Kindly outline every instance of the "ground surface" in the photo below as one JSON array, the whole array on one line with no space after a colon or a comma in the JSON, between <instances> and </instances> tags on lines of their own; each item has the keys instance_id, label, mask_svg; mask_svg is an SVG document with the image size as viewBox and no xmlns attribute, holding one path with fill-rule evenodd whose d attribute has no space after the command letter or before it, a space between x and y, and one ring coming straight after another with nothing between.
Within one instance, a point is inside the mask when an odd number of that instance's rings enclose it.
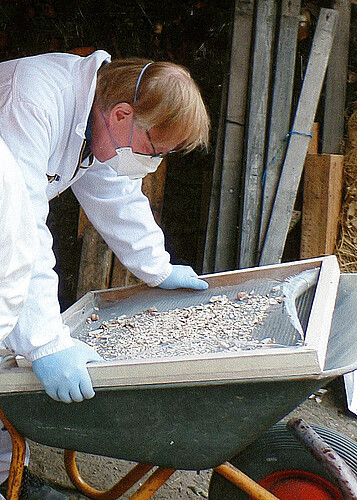
<instances>
[{"instance_id":1,"label":"ground surface","mask_svg":"<svg viewBox=\"0 0 357 500\"><path fill-rule=\"evenodd\" d=\"M335 386L323 394L318 394L317 398L307 400L285 418L293 417L302 418L310 424L316 423L342 433L354 440L357 440L357 419L347 415L342 409L343 402L340 386ZM49 481L66 490L71 500L84 500L86 497L76 492L68 479L63 464L63 451L36 444L30 443L32 453L30 465L31 470ZM207 470L198 474L194 471L176 471L171 477L153 496L153 500L190 500L208 498L208 489L211 471ZM99 489L109 489L118 479L134 465L128 462L89 455L78 454L78 465L82 475L90 485ZM130 490L128 494L124 495L120 499L127 500L134 490Z\"/></svg>"}]
</instances>

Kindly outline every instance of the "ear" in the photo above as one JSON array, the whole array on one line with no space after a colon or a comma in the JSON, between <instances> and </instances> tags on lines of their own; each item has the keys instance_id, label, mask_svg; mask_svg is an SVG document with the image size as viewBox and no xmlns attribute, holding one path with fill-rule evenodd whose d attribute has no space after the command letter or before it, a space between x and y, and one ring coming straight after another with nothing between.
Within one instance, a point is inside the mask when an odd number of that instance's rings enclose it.
<instances>
[{"instance_id":1,"label":"ear","mask_svg":"<svg viewBox=\"0 0 357 500\"><path fill-rule=\"evenodd\" d=\"M123 102L115 105L111 110L109 114L109 122L113 125L114 125L123 120L132 119L134 111L132 107L129 103Z\"/></svg>"}]
</instances>

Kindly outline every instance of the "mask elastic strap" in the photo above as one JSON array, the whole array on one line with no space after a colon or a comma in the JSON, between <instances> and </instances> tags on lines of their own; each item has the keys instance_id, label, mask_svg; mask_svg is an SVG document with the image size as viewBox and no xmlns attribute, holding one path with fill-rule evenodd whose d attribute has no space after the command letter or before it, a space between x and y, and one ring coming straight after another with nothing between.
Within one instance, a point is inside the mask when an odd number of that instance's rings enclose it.
<instances>
[{"instance_id":1,"label":"mask elastic strap","mask_svg":"<svg viewBox=\"0 0 357 500\"><path fill-rule=\"evenodd\" d=\"M137 101L137 96L140 83L142 78L145 71L153 62L148 62L141 70L136 83L135 88L133 102L134 106ZM129 139L129 146L131 146L133 131L134 120L133 120L131 125Z\"/></svg>"},{"instance_id":2,"label":"mask elastic strap","mask_svg":"<svg viewBox=\"0 0 357 500\"><path fill-rule=\"evenodd\" d=\"M107 124L106 119L102 110L101 108L100 111L100 112L103 119L109 136L111 141L114 146L116 150L120 148L119 147L116 143L111 133Z\"/></svg>"}]
</instances>

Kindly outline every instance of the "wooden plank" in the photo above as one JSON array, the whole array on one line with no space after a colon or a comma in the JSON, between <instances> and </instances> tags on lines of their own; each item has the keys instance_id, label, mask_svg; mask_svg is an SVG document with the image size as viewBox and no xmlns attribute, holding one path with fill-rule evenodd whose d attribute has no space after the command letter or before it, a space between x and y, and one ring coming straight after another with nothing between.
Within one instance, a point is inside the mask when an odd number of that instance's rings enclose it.
<instances>
[{"instance_id":1,"label":"wooden plank","mask_svg":"<svg viewBox=\"0 0 357 500\"><path fill-rule=\"evenodd\" d=\"M113 261L110 280L109 286L110 288L140 284L141 280L131 273L119 260L114 254L113 256Z\"/></svg>"},{"instance_id":2,"label":"wooden plank","mask_svg":"<svg viewBox=\"0 0 357 500\"><path fill-rule=\"evenodd\" d=\"M206 199L209 203L204 232L205 232L203 246L202 269L204 273L213 272L215 265L215 260L217 237L218 217L220 201L221 181L223 165L223 155L225 139L227 104L228 98L229 76L226 74L223 81L220 112L217 136L216 141L214 165L208 193ZM204 192L208 188L206 180L203 185ZM205 203L204 194L201 198L201 203Z\"/></svg>"},{"instance_id":3,"label":"wooden plank","mask_svg":"<svg viewBox=\"0 0 357 500\"><path fill-rule=\"evenodd\" d=\"M142 190L149 200L150 204L155 220L159 224L161 220L163 206L165 186L167 167L167 161L165 157L156 171L148 175L143 179L142 184Z\"/></svg>"},{"instance_id":4,"label":"wooden plank","mask_svg":"<svg viewBox=\"0 0 357 500\"><path fill-rule=\"evenodd\" d=\"M334 0L334 8L339 12L339 18L337 28L338 36L335 37L331 53L326 79L326 88L324 108L324 120L322 146L322 153L337 154L341 154L343 150L344 127L346 102L346 93L349 51L349 42L351 11L351 4L350 0Z\"/></svg>"},{"instance_id":5,"label":"wooden plank","mask_svg":"<svg viewBox=\"0 0 357 500\"><path fill-rule=\"evenodd\" d=\"M275 69L274 85L271 110L266 166L264 176L259 245L260 250L263 243L273 205L282 165L287 143L286 138L290 128L293 88L295 72L295 64L301 0L282 0L281 12Z\"/></svg>"},{"instance_id":6,"label":"wooden plank","mask_svg":"<svg viewBox=\"0 0 357 500\"><path fill-rule=\"evenodd\" d=\"M79 269L77 289L77 298L81 297L90 290L94 290L108 288L110 277L112 261L112 253L100 235L88 220L83 211L81 216L82 220L82 226L83 236ZM83 224L86 227L83 229Z\"/></svg>"},{"instance_id":7,"label":"wooden plank","mask_svg":"<svg viewBox=\"0 0 357 500\"><path fill-rule=\"evenodd\" d=\"M255 24L255 36L252 72L250 86L249 112L245 167L243 204L239 250L239 268L246 268L256 264L258 247L261 203L262 199L262 179L264 167L266 129L270 79L272 67L272 60L277 8L277 2L273 0L259 0L257 7L257 12Z\"/></svg>"},{"instance_id":8,"label":"wooden plank","mask_svg":"<svg viewBox=\"0 0 357 500\"><path fill-rule=\"evenodd\" d=\"M226 383L251 381L257 383L257 381L266 382L299 379L320 379L321 373L316 351L303 346L298 349L289 347L279 348L263 348L238 352L234 354L220 353L216 355L195 355L181 357L123 360L108 361L88 364L88 370L94 387L115 387L117 391L119 387L156 386L178 384L191 385L195 386L201 383ZM29 365L0 371L0 393L26 392L44 390L41 384Z\"/></svg>"},{"instance_id":9,"label":"wooden plank","mask_svg":"<svg viewBox=\"0 0 357 500\"><path fill-rule=\"evenodd\" d=\"M308 154L306 160L304 170L304 184L302 218L301 245L300 256L302 259L315 257L323 255L330 255L334 253L338 232L338 224L340 213L342 199L343 177L343 161L344 157L341 155L328 155Z\"/></svg>"},{"instance_id":10,"label":"wooden plank","mask_svg":"<svg viewBox=\"0 0 357 500\"><path fill-rule=\"evenodd\" d=\"M297 192L310 139L315 115L325 75L337 23L338 13L331 9L322 8L320 12L319 18L315 33L296 112L286 156L282 170L275 200L259 263L262 265L280 262L283 252L293 210Z\"/></svg>"},{"instance_id":11,"label":"wooden plank","mask_svg":"<svg viewBox=\"0 0 357 500\"><path fill-rule=\"evenodd\" d=\"M281 281L290 276L295 275L305 270L320 267L323 261L330 258L329 256L291 262L231 271L202 275L201 277L209 281L210 288L236 285L250 280L269 279ZM96 297L95 302L100 307L111 307L111 304L129 297L136 293L152 289L146 285L139 285L134 287L124 287L98 291L94 292ZM69 317L72 312L76 315L78 310L82 310L83 301L77 303L75 307L71 305L71 312L65 312L66 320L68 324L74 324L69 322Z\"/></svg>"},{"instance_id":12,"label":"wooden plank","mask_svg":"<svg viewBox=\"0 0 357 500\"><path fill-rule=\"evenodd\" d=\"M305 338L305 345L314 350L316 350L321 370L324 369L327 348L335 305L339 283L340 275L339 265L335 256L324 257L321 267L307 327Z\"/></svg>"},{"instance_id":13,"label":"wooden plank","mask_svg":"<svg viewBox=\"0 0 357 500\"><path fill-rule=\"evenodd\" d=\"M225 270L236 267L236 253L237 223L239 216L239 202L245 130L247 91L249 76L251 43L253 20L254 0L236 0L235 8L230 70L229 91L225 135L219 206L214 266L215 271Z\"/></svg>"},{"instance_id":14,"label":"wooden plank","mask_svg":"<svg viewBox=\"0 0 357 500\"><path fill-rule=\"evenodd\" d=\"M82 239L84 236L86 230L90 225L91 224L84 211L80 206L79 214L77 231L77 235L78 239Z\"/></svg>"},{"instance_id":15,"label":"wooden plank","mask_svg":"<svg viewBox=\"0 0 357 500\"><path fill-rule=\"evenodd\" d=\"M315 122L313 126L312 135L312 137L309 142L307 154L316 154L320 151L318 151L319 137L319 130L320 128L319 123Z\"/></svg>"}]
</instances>

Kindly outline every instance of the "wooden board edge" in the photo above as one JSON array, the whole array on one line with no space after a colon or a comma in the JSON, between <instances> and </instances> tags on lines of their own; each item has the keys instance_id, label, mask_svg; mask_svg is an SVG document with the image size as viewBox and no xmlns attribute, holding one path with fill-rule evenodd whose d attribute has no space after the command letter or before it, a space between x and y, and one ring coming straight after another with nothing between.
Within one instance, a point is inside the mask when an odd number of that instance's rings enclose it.
<instances>
[{"instance_id":1,"label":"wooden board edge","mask_svg":"<svg viewBox=\"0 0 357 500\"><path fill-rule=\"evenodd\" d=\"M99 363L88 365L88 370L95 388L106 387L126 387L177 384L222 383L233 381L243 381L262 382L266 379L289 379L293 377L309 378L319 377L321 373L319 362L315 351L302 346L298 348L284 348L262 349L258 351L253 351L232 354L210 355L186 358L170 358L151 360L136 360ZM21 392L30 392L44 390L29 365L21 367L1 370L0 387L0 393Z\"/></svg>"},{"instance_id":2,"label":"wooden board edge","mask_svg":"<svg viewBox=\"0 0 357 500\"><path fill-rule=\"evenodd\" d=\"M321 370L324 366L332 321L340 278L340 271L336 256L333 255L324 258L321 267L307 327L305 339L305 345L311 349L316 350Z\"/></svg>"}]
</instances>

